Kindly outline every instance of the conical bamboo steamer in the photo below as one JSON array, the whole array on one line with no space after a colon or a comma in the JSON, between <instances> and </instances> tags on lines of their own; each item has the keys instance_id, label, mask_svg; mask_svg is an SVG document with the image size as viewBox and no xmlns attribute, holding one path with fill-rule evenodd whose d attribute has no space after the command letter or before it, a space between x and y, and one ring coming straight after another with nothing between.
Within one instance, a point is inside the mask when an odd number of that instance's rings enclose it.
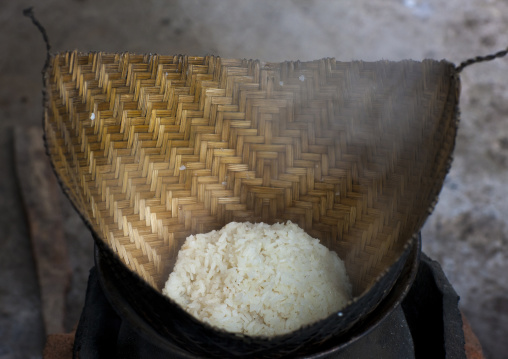
<instances>
[{"instance_id":1,"label":"conical bamboo steamer","mask_svg":"<svg viewBox=\"0 0 508 359\"><path fill-rule=\"evenodd\" d=\"M140 292L173 313L181 309L159 293L172 268L180 246L188 235L218 229L230 221L268 222L293 221L344 259L353 285L354 303L344 310L345 318L328 318L329 325L305 334L305 328L297 335L321 341L344 330L374 308L394 283L407 255L412 238L420 229L435 203L451 161L457 127L459 82L454 65L444 61L361 62L340 62L330 59L307 62L264 63L259 61L202 57L68 52L54 55L46 74L46 103L44 123L48 153L63 188L92 231L100 247L111 254L112 259L149 285ZM247 338L205 328L206 336L221 335L223 339L201 345L219 352L232 341L241 348L259 348L258 338ZM187 345L199 340L175 332L185 327L181 322L176 330L169 318L149 320L165 335ZM286 335L283 340L260 338L264 350L284 343L286 352L298 346ZM189 318L189 325L199 326Z\"/></svg>"}]
</instances>

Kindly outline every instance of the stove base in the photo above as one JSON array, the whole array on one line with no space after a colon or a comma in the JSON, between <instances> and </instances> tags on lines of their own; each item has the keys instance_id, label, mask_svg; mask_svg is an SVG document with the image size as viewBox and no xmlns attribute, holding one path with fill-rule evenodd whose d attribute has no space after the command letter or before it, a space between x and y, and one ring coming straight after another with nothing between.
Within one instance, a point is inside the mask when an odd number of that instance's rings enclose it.
<instances>
[{"instance_id":1,"label":"stove base","mask_svg":"<svg viewBox=\"0 0 508 359\"><path fill-rule=\"evenodd\" d=\"M319 354L307 356L309 358L408 358L466 358L461 314L458 308L458 296L446 278L438 263L422 254L417 276L404 301L374 328L338 351L330 350ZM73 352L74 358L111 358L115 357L128 359L139 358L198 358L194 355L180 351L172 353L162 349L132 329L127 321L118 316L106 297L100 285L97 268L93 267L90 274L85 304L76 333Z\"/></svg>"}]
</instances>

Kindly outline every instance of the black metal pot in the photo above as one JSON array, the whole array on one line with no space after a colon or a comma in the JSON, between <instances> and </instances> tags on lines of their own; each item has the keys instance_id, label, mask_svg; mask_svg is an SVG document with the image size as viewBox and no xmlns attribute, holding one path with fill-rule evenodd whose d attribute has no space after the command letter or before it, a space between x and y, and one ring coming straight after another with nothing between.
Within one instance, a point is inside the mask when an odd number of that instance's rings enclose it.
<instances>
[{"instance_id":1,"label":"black metal pot","mask_svg":"<svg viewBox=\"0 0 508 359\"><path fill-rule=\"evenodd\" d=\"M282 353L276 353L277 357L306 358L349 358L358 357L355 353L362 348L363 343L374 335L378 337L390 333L389 337L378 339L388 341L392 338L396 338L399 344L403 341L404 345L383 345L390 357L399 357L410 358L413 352L411 337L402 312L400 304L409 291L418 271L421 251L421 237L418 235L413 238L410 253L395 284L376 309L362 318L349 330L345 334L329 339L318 345L304 346L296 352L290 353L286 356ZM122 293L136 288L125 288L124 283L118 281L115 272L103 251L96 246L95 253L96 266L101 287L108 300L121 319L127 322L134 335L139 335L144 345L148 345L163 356L175 358L203 358L203 356L192 352L192 348L171 340L157 332L150 324L145 317L131 306ZM390 330L381 330L383 326L388 326ZM391 325L394 319L399 325Z\"/></svg>"}]
</instances>

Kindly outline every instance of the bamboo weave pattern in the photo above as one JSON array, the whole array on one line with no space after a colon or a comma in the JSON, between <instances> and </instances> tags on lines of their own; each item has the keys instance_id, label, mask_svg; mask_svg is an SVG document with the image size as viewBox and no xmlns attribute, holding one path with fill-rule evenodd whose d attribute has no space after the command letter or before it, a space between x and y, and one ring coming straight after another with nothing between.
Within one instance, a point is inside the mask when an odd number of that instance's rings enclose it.
<instances>
[{"instance_id":1,"label":"bamboo weave pattern","mask_svg":"<svg viewBox=\"0 0 508 359\"><path fill-rule=\"evenodd\" d=\"M217 229L231 221L294 221L344 258L357 296L367 291L375 280L398 258L409 238L420 229L436 199L449 166L455 138L458 92L453 65L443 61L365 62L340 62L330 59L307 62L263 63L258 61L201 57L68 52L54 55L47 76L48 99L45 116L46 141L53 165L69 197L97 234L118 254L125 264L155 288L160 289L171 269L180 245L189 234Z\"/></svg>"}]
</instances>

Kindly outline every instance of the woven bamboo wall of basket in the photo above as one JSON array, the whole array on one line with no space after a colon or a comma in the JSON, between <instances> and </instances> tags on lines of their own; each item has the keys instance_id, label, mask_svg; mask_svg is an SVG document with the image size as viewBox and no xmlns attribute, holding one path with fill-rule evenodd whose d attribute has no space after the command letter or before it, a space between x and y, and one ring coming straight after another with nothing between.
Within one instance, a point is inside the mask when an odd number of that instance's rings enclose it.
<instances>
[{"instance_id":1,"label":"woven bamboo wall of basket","mask_svg":"<svg viewBox=\"0 0 508 359\"><path fill-rule=\"evenodd\" d=\"M160 289L170 272L180 246L188 234L216 230L231 221L293 221L345 259L356 296L364 293L397 259L411 236L419 230L435 202L450 164L457 124L458 81L453 65L444 61L362 62L340 62L330 59L308 62L264 63L257 61L201 57L68 52L53 56L47 75L47 99L45 115L46 144L55 170L67 194L98 236L118 254L124 263L156 289Z\"/></svg>"}]
</instances>

